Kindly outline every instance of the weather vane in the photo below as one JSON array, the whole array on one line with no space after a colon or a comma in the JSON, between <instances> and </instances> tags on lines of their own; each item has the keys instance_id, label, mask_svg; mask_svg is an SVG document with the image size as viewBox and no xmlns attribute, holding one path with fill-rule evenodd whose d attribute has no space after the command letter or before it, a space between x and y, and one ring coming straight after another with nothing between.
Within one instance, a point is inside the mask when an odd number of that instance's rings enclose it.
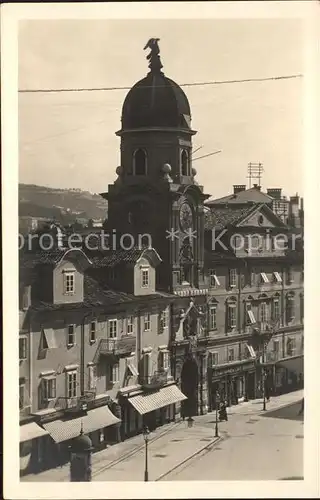
<instances>
[{"instance_id":1,"label":"weather vane","mask_svg":"<svg viewBox=\"0 0 320 500\"><path fill-rule=\"evenodd\" d=\"M150 53L146 57L149 62L148 68L149 67L152 73L155 73L160 72L161 68L163 67L159 55L160 51L158 43L161 40L158 38L151 38L147 43L144 48L145 51L148 47L150 49Z\"/></svg>"}]
</instances>

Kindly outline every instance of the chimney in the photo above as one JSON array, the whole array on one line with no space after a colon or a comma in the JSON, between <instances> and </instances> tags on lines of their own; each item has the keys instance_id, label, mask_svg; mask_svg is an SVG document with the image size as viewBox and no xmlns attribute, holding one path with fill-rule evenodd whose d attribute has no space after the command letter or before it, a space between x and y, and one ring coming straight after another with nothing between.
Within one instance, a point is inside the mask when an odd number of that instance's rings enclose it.
<instances>
[{"instance_id":1,"label":"chimney","mask_svg":"<svg viewBox=\"0 0 320 500\"><path fill-rule=\"evenodd\" d=\"M300 198L297 193L295 196L291 196L290 198L289 205L289 221L292 226L297 228L301 226L300 215Z\"/></svg>"},{"instance_id":2,"label":"chimney","mask_svg":"<svg viewBox=\"0 0 320 500\"><path fill-rule=\"evenodd\" d=\"M261 186L257 185L259 184L254 184L253 187L254 188L258 190L259 192L261 190Z\"/></svg>"},{"instance_id":3,"label":"chimney","mask_svg":"<svg viewBox=\"0 0 320 500\"><path fill-rule=\"evenodd\" d=\"M237 194L238 193L246 190L246 185L233 185L233 194Z\"/></svg>"},{"instance_id":4,"label":"chimney","mask_svg":"<svg viewBox=\"0 0 320 500\"><path fill-rule=\"evenodd\" d=\"M268 188L267 190L267 194L271 197L275 199L280 200L281 198L282 189L280 188Z\"/></svg>"}]
</instances>

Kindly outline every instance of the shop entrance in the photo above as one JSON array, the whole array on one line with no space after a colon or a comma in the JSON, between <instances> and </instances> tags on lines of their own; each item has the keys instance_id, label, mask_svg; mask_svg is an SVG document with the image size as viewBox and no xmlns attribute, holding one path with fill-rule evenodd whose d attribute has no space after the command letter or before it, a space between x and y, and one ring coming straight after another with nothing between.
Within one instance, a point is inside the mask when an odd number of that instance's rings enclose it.
<instances>
[{"instance_id":1,"label":"shop entrance","mask_svg":"<svg viewBox=\"0 0 320 500\"><path fill-rule=\"evenodd\" d=\"M188 399L182 402L181 407L182 416L187 417L197 415L198 409L198 366L194 358L188 357L190 358L186 359L183 365L181 375L181 389L183 393Z\"/></svg>"}]
</instances>

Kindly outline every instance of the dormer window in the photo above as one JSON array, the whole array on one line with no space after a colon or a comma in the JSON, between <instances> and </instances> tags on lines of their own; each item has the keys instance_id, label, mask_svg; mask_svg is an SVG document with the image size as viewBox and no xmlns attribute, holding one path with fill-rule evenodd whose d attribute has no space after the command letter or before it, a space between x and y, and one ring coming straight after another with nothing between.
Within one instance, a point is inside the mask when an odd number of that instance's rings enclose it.
<instances>
[{"instance_id":1,"label":"dormer window","mask_svg":"<svg viewBox=\"0 0 320 500\"><path fill-rule=\"evenodd\" d=\"M133 171L134 175L141 176L145 176L147 173L147 157L146 153L143 149L139 149L135 151L133 158Z\"/></svg>"},{"instance_id":2,"label":"dormer window","mask_svg":"<svg viewBox=\"0 0 320 500\"><path fill-rule=\"evenodd\" d=\"M144 288L148 288L149 286L149 268L147 267L143 268L142 267L141 274L141 279L142 287Z\"/></svg>"},{"instance_id":3,"label":"dormer window","mask_svg":"<svg viewBox=\"0 0 320 500\"><path fill-rule=\"evenodd\" d=\"M64 288L64 294L67 295L73 295L75 292L75 271L71 270L70 270L63 272Z\"/></svg>"},{"instance_id":4,"label":"dormer window","mask_svg":"<svg viewBox=\"0 0 320 500\"><path fill-rule=\"evenodd\" d=\"M189 156L187 151L185 150L184 149L181 153L181 173L183 176L187 176L190 175L189 168Z\"/></svg>"}]
</instances>

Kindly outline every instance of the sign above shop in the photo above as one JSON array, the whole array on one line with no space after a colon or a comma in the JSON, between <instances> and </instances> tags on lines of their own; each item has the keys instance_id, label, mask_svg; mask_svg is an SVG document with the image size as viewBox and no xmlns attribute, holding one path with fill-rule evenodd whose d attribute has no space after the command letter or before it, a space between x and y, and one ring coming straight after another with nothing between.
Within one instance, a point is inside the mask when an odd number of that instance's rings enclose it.
<instances>
[{"instance_id":1,"label":"sign above shop","mask_svg":"<svg viewBox=\"0 0 320 500\"><path fill-rule=\"evenodd\" d=\"M232 367L217 368L217 369L213 368L212 373L212 378L215 379L218 377L222 376L238 374L248 370L255 369L255 365L253 361L245 365L230 366Z\"/></svg>"}]
</instances>

